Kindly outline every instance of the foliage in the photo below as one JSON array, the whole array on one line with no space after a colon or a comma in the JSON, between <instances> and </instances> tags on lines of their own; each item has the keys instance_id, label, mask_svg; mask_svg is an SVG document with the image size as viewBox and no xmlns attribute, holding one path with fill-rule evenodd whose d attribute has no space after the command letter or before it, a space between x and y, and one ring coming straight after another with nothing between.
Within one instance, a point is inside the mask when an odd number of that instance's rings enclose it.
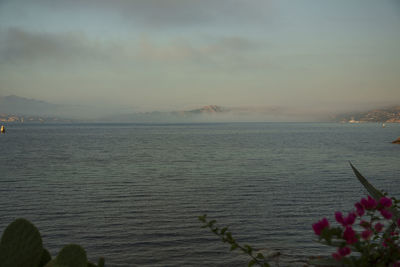
<instances>
[{"instance_id":1,"label":"foliage","mask_svg":"<svg viewBox=\"0 0 400 267\"><path fill-rule=\"evenodd\" d=\"M385 196L381 197L378 201L373 198L368 196L355 204L356 211L350 211L346 217L340 212L335 212L335 218L339 226L331 226L326 218L314 224L313 225L314 232L319 238L319 242L326 245L332 246L337 248L336 252L332 253L332 258L336 261L348 266L400 266L400 249L399 230L398 226L394 231L388 232L383 230L386 228L391 228L394 218L389 209L398 208L399 201L394 198L389 198ZM400 219L396 221L397 227L400 223Z\"/></svg>"},{"instance_id":2,"label":"foliage","mask_svg":"<svg viewBox=\"0 0 400 267\"><path fill-rule=\"evenodd\" d=\"M202 228L208 228L215 234L220 237L223 242L230 244L230 250L232 251L237 249L246 254L251 258L248 264L249 267L255 264L264 267L269 267L270 265L267 260L271 260L275 258L278 259L280 254L279 252L271 255L266 256L259 252L257 253L249 244L241 245L233 238L232 233L228 231L228 227L224 227L220 229L220 228L215 226L216 220L212 220L208 221L207 219L207 215L202 215L204 216L199 216L199 220L204 223L203 224Z\"/></svg>"},{"instance_id":3,"label":"foliage","mask_svg":"<svg viewBox=\"0 0 400 267\"><path fill-rule=\"evenodd\" d=\"M359 202L355 203L355 210L351 211L345 216L340 212L336 212L334 216L339 226L331 226L326 217L312 225L320 243L337 248L336 252L332 253L332 258L320 257L315 257L310 259L309 264L316 266L387 266L400 267L400 201L393 197L389 198L387 194L377 189L350 163L350 165L355 175L360 182L366 189L370 195L366 198L362 198ZM231 250L239 249L251 258L249 266L256 264L260 266L270 266L268 262L272 257L266 257L260 253L255 255L254 250L248 245L241 246L233 237L231 233L227 231L227 227L220 229L214 226L216 222L215 220L208 221L205 215L199 217L199 220L204 223L203 228L208 228L215 234L220 237L222 241L231 245Z\"/></svg>"},{"instance_id":4,"label":"foliage","mask_svg":"<svg viewBox=\"0 0 400 267\"><path fill-rule=\"evenodd\" d=\"M3 267L65 267L104 267L104 259L100 258L97 266L96 265L87 261L85 250L78 245L72 244L65 246L59 253L56 258L52 260L49 252L44 247L43 249L42 240L39 231L32 223L25 219L20 218L8 225L2 236L0 244L0 265Z\"/></svg>"},{"instance_id":5,"label":"foliage","mask_svg":"<svg viewBox=\"0 0 400 267\"><path fill-rule=\"evenodd\" d=\"M335 220L339 226L331 226L326 217L312 225L320 243L337 248L336 252L332 253L332 259L316 260L310 262L315 265L331 265L338 264L346 266L400 266L400 241L399 237L400 231L400 222L399 211L400 201L393 197L389 198L386 193L379 191L365 179L352 164L351 166L356 176L371 195L366 198L362 198L359 202L355 203L355 209L351 211L345 216L340 212L335 212Z\"/></svg>"}]
</instances>

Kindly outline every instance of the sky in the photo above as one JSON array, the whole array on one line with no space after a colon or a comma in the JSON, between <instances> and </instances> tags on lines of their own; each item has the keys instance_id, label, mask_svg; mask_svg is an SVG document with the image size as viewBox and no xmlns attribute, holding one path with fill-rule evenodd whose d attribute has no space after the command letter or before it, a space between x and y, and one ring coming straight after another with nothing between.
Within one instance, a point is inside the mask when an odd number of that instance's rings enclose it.
<instances>
[{"instance_id":1,"label":"sky","mask_svg":"<svg viewBox=\"0 0 400 267\"><path fill-rule=\"evenodd\" d=\"M210 0L37 0L0 0L0 96L11 95L38 99L54 103L104 106L126 108L138 111L190 109L212 104L229 107L284 107L307 110L338 110L385 105L400 104L400 1L396 0Z\"/></svg>"}]
</instances>

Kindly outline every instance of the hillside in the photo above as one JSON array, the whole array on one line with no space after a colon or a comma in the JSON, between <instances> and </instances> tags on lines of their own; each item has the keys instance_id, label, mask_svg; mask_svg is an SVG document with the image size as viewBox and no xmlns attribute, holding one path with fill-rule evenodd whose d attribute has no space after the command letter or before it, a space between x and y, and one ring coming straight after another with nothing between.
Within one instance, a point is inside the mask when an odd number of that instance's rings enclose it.
<instances>
[{"instance_id":1,"label":"hillside","mask_svg":"<svg viewBox=\"0 0 400 267\"><path fill-rule=\"evenodd\" d=\"M48 115L54 113L59 107L58 105L49 103L44 101L26 98L13 95L6 96L0 97L0 113L12 114L23 115L39 116Z\"/></svg>"},{"instance_id":2,"label":"hillside","mask_svg":"<svg viewBox=\"0 0 400 267\"><path fill-rule=\"evenodd\" d=\"M400 106L394 106L394 107L378 109L362 112L348 113L335 116L333 120L340 122L348 122L352 123L363 122L379 122L384 123L382 122L393 123L400 123Z\"/></svg>"}]
</instances>

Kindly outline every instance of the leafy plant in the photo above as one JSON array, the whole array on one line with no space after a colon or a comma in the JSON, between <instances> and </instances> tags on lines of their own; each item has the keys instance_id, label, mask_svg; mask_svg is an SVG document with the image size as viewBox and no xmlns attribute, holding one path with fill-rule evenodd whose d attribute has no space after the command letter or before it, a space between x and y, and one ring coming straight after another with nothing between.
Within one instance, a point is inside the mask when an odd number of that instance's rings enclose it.
<instances>
[{"instance_id":1,"label":"leafy plant","mask_svg":"<svg viewBox=\"0 0 400 267\"><path fill-rule=\"evenodd\" d=\"M400 201L393 197L389 198L386 193L379 191L365 179L352 164L351 166L356 176L371 195L366 198L362 198L359 202L355 203L355 210L350 211L346 217L340 212L335 212L335 218L339 226L331 226L326 217L312 225L320 243L338 248L333 254L331 259L315 260L310 261L315 265L324 265L328 264L331 266L338 265L343 266L396 266L400 267L400 238L399 240L400 228L399 207Z\"/></svg>"},{"instance_id":2,"label":"leafy plant","mask_svg":"<svg viewBox=\"0 0 400 267\"><path fill-rule=\"evenodd\" d=\"M49 252L43 247L40 232L32 223L25 219L19 218L7 226L1 238L0 245L0 266L5 267L79 267L96 267L96 265L87 261L85 250L80 245L71 244L64 247L59 253L56 258L52 260ZM104 267L104 259L100 257L97 267Z\"/></svg>"},{"instance_id":3,"label":"leafy plant","mask_svg":"<svg viewBox=\"0 0 400 267\"><path fill-rule=\"evenodd\" d=\"M251 246L247 244L243 245L239 244L233 237L231 232L228 231L228 227L224 227L220 229L220 228L215 226L216 220L212 220L208 221L207 219L207 215L203 215L198 217L203 224L202 228L208 228L215 234L220 237L223 242L230 244L230 250L232 251L237 249L246 254L251 258L248 264L249 267L255 264L264 267L269 267L270 265L268 262L268 260L276 259L278 261L280 254L279 252L266 256L259 252L257 253ZM279 263L276 264L279 265Z\"/></svg>"},{"instance_id":4,"label":"leafy plant","mask_svg":"<svg viewBox=\"0 0 400 267\"><path fill-rule=\"evenodd\" d=\"M349 212L347 216L343 216L342 212L336 212L335 217L339 226L332 227L326 217L312 225L315 233L319 237L318 241L325 245L332 246L337 248L336 252L332 253L332 258L320 257L310 259L309 264L317 266L387 266L400 267L400 201L393 197L389 198L387 194L375 188L350 162L350 165L355 175L360 182L366 189L370 195L366 198L363 198L355 204L355 210ZM207 221L206 214L198 218L203 224L202 228L208 228L215 234L221 238L223 242L230 244L232 250L238 249L250 257L249 266L256 264L260 266L270 266L268 261L274 257L266 257L261 253L255 254L253 249L248 245L241 246L232 236L227 227L220 229L215 226L216 220Z\"/></svg>"}]
</instances>

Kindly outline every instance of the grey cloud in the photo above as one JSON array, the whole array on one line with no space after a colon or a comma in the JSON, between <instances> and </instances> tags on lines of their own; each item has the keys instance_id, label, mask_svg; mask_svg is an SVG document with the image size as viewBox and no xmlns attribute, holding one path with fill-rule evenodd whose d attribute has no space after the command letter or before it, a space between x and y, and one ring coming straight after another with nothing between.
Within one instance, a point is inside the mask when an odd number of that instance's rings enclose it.
<instances>
[{"instance_id":1,"label":"grey cloud","mask_svg":"<svg viewBox=\"0 0 400 267\"><path fill-rule=\"evenodd\" d=\"M10 29L0 31L0 58L3 63L29 63L55 61L59 61L65 63L77 61L96 60L102 60L107 56L102 45L89 39L82 33L40 33L36 32L34 33L25 31L18 28L10 28Z\"/></svg>"},{"instance_id":2,"label":"grey cloud","mask_svg":"<svg viewBox=\"0 0 400 267\"><path fill-rule=\"evenodd\" d=\"M180 38L172 38L166 42L157 41L143 35L138 37L136 42L128 41L97 41L90 39L86 34L74 32L58 33L28 32L15 27L7 30L0 31L0 67L10 63L16 65L49 64L53 67L60 66L69 66L86 67L94 64L98 67L113 68L117 69L132 66L139 66L144 63L154 63L160 67L171 64L176 64L197 67L207 66L228 68L233 66L238 67L251 61L249 55L262 47L255 41L237 36L210 38L205 37L204 41L200 43Z\"/></svg>"},{"instance_id":3,"label":"grey cloud","mask_svg":"<svg viewBox=\"0 0 400 267\"><path fill-rule=\"evenodd\" d=\"M91 12L103 11L106 14L111 12L120 15L125 21L134 25L161 28L172 26L175 27L185 27L195 25L212 25L216 23L224 23L228 25L238 25L253 21L265 21L268 17L273 15L272 8L270 1L262 0L244 1L246 0L219 0L217 1L209 0L112 0L38 0L34 2L19 0L14 0L13 5L25 4L27 8L34 3L35 5L45 9L50 9L54 12L67 10L71 11L84 10ZM4 0L5 4L11 1ZM109 18L104 17L105 21Z\"/></svg>"},{"instance_id":4,"label":"grey cloud","mask_svg":"<svg viewBox=\"0 0 400 267\"><path fill-rule=\"evenodd\" d=\"M176 60L180 61L185 60L194 60L199 62L214 58L230 57L234 54L238 55L257 50L259 47L258 43L245 38L234 36L236 37L211 38L201 45L196 45L184 39L178 39L166 44L159 44L145 37L140 40L138 55L141 57L153 60Z\"/></svg>"}]
</instances>

